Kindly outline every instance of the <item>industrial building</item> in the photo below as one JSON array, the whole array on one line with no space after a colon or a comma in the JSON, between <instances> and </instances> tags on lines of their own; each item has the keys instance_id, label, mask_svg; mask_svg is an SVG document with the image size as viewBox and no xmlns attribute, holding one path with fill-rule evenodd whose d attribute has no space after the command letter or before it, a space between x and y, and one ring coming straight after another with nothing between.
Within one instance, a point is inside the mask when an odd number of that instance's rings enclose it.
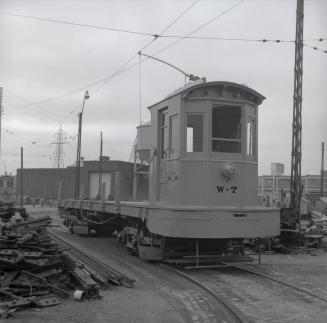
<instances>
[{"instance_id":1,"label":"industrial building","mask_svg":"<svg viewBox=\"0 0 327 323\"><path fill-rule=\"evenodd\" d=\"M21 173L22 171L23 193L25 197L57 200L58 196L59 186L61 186L61 199L74 199L75 189L76 169L75 165L64 168L33 168L17 169L17 177L16 194L20 196L21 184ZM118 171L121 175L120 197L128 200L132 200L133 178L133 163L122 161L115 161L111 160L107 157L103 156L101 164L102 183L106 183L104 195L106 199L112 199L115 194L115 175ZM80 169L81 199L97 199L99 192L99 185L100 163L97 159L97 161L83 161ZM139 179L138 198L143 200L146 193L146 188L143 184L142 179Z\"/></svg>"},{"instance_id":2,"label":"industrial building","mask_svg":"<svg viewBox=\"0 0 327 323\"><path fill-rule=\"evenodd\" d=\"M283 190L285 192L290 192L290 176L285 175L281 176L264 175L258 177L258 195L261 196L274 191L279 191ZM312 196L320 194L321 179L321 175L304 175L301 180L303 187L303 195L307 195ZM324 178L324 194L327 194L327 175Z\"/></svg>"}]
</instances>

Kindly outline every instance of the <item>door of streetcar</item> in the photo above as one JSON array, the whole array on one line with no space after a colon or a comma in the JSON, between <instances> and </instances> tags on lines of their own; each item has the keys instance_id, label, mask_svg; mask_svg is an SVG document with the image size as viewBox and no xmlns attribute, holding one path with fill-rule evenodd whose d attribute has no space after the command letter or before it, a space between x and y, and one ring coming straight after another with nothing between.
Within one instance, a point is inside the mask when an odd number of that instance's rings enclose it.
<instances>
[{"instance_id":1,"label":"door of streetcar","mask_svg":"<svg viewBox=\"0 0 327 323\"><path fill-rule=\"evenodd\" d=\"M158 169L157 178L158 178L157 185L157 193L156 197L157 201L166 202L167 200L168 179L167 170L167 164L169 141L168 115L168 110L169 109L165 108L159 111L158 126L158 152L157 156L158 160L158 166L157 171Z\"/></svg>"}]
</instances>

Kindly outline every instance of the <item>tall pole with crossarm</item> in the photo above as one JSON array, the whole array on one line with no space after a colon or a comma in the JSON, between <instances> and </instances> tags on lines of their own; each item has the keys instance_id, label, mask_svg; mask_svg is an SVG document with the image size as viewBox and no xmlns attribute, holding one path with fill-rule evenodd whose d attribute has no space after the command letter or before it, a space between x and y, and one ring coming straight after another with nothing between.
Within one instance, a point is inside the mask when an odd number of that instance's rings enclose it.
<instances>
[{"instance_id":1,"label":"tall pole with crossarm","mask_svg":"<svg viewBox=\"0 0 327 323\"><path fill-rule=\"evenodd\" d=\"M75 199L79 199L80 191L80 172L81 152L81 145L82 125L82 120L85 103L86 100L89 99L89 94L87 90L85 91L83 102L82 109L78 116L79 117L78 134L77 152L76 163L76 167L75 186Z\"/></svg>"},{"instance_id":2,"label":"tall pole with crossarm","mask_svg":"<svg viewBox=\"0 0 327 323\"><path fill-rule=\"evenodd\" d=\"M292 140L291 182L290 193L290 207L298 211L299 213L302 192L301 173L302 141L302 90L303 68L303 29L304 7L304 0L297 0L296 23L295 57L294 76L294 85L293 108Z\"/></svg>"}]
</instances>

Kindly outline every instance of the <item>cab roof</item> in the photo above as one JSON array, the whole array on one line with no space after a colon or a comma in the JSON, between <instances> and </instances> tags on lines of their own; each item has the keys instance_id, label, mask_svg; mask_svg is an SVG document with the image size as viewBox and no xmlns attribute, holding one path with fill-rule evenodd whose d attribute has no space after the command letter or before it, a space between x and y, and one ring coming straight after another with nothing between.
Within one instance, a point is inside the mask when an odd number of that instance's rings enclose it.
<instances>
[{"instance_id":1,"label":"cab roof","mask_svg":"<svg viewBox=\"0 0 327 323\"><path fill-rule=\"evenodd\" d=\"M252 89L245 84L240 84L232 82L224 81L220 81L204 82L201 80L189 83L173 92L166 97L162 100L148 107L149 109L162 102L170 99L181 94L184 98L193 93L197 90L201 90L205 91L205 90L214 88L219 92L223 93L224 91L228 91L232 92L236 94L241 93L253 101L259 106L265 98L265 97L256 91Z\"/></svg>"}]
</instances>

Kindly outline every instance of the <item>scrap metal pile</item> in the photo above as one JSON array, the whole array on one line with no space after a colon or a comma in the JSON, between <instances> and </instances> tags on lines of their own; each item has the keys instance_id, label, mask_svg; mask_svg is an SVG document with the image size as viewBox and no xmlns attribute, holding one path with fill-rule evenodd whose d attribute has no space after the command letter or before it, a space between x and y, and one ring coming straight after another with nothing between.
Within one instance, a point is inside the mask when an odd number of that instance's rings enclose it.
<instances>
[{"instance_id":1,"label":"scrap metal pile","mask_svg":"<svg viewBox=\"0 0 327 323\"><path fill-rule=\"evenodd\" d=\"M0 235L0 313L1 317L6 317L13 312L29 306L45 307L60 304L60 297L71 297L75 289L74 297L80 300L84 297L99 298L99 286L95 280L93 280L83 268L80 268L65 254L63 249L56 243L51 240L47 232L47 228L51 222L51 218L47 216L40 218L32 219L12 224L2 224ZM76 290L77 287L82 290Z\"/></svg>"},{"instance_id":2,"label":"scrap metal pile","mask_svg":"<svg viewBox=\"0 0 327 323\"><path fill-rule=\"evenodd\" d=\"M305 242L307 246L312 247L323 248L326 252L327 250L327 216L321 213L316 211L312 211L311 216L311 222L310 226L306 229L304 234L305 236Z\"/></svg>"},{"instance_id":3,"label":"scrap metal pile","mask_svg":"<svg viewBox=\"0 0 327 323\"><path fill-rule=\"evenodd\" d=\"M8 221L15 213L15 211L14 202L6 202L0 201L0 217L2 221Z\"/></svg>"}]
</instances>

